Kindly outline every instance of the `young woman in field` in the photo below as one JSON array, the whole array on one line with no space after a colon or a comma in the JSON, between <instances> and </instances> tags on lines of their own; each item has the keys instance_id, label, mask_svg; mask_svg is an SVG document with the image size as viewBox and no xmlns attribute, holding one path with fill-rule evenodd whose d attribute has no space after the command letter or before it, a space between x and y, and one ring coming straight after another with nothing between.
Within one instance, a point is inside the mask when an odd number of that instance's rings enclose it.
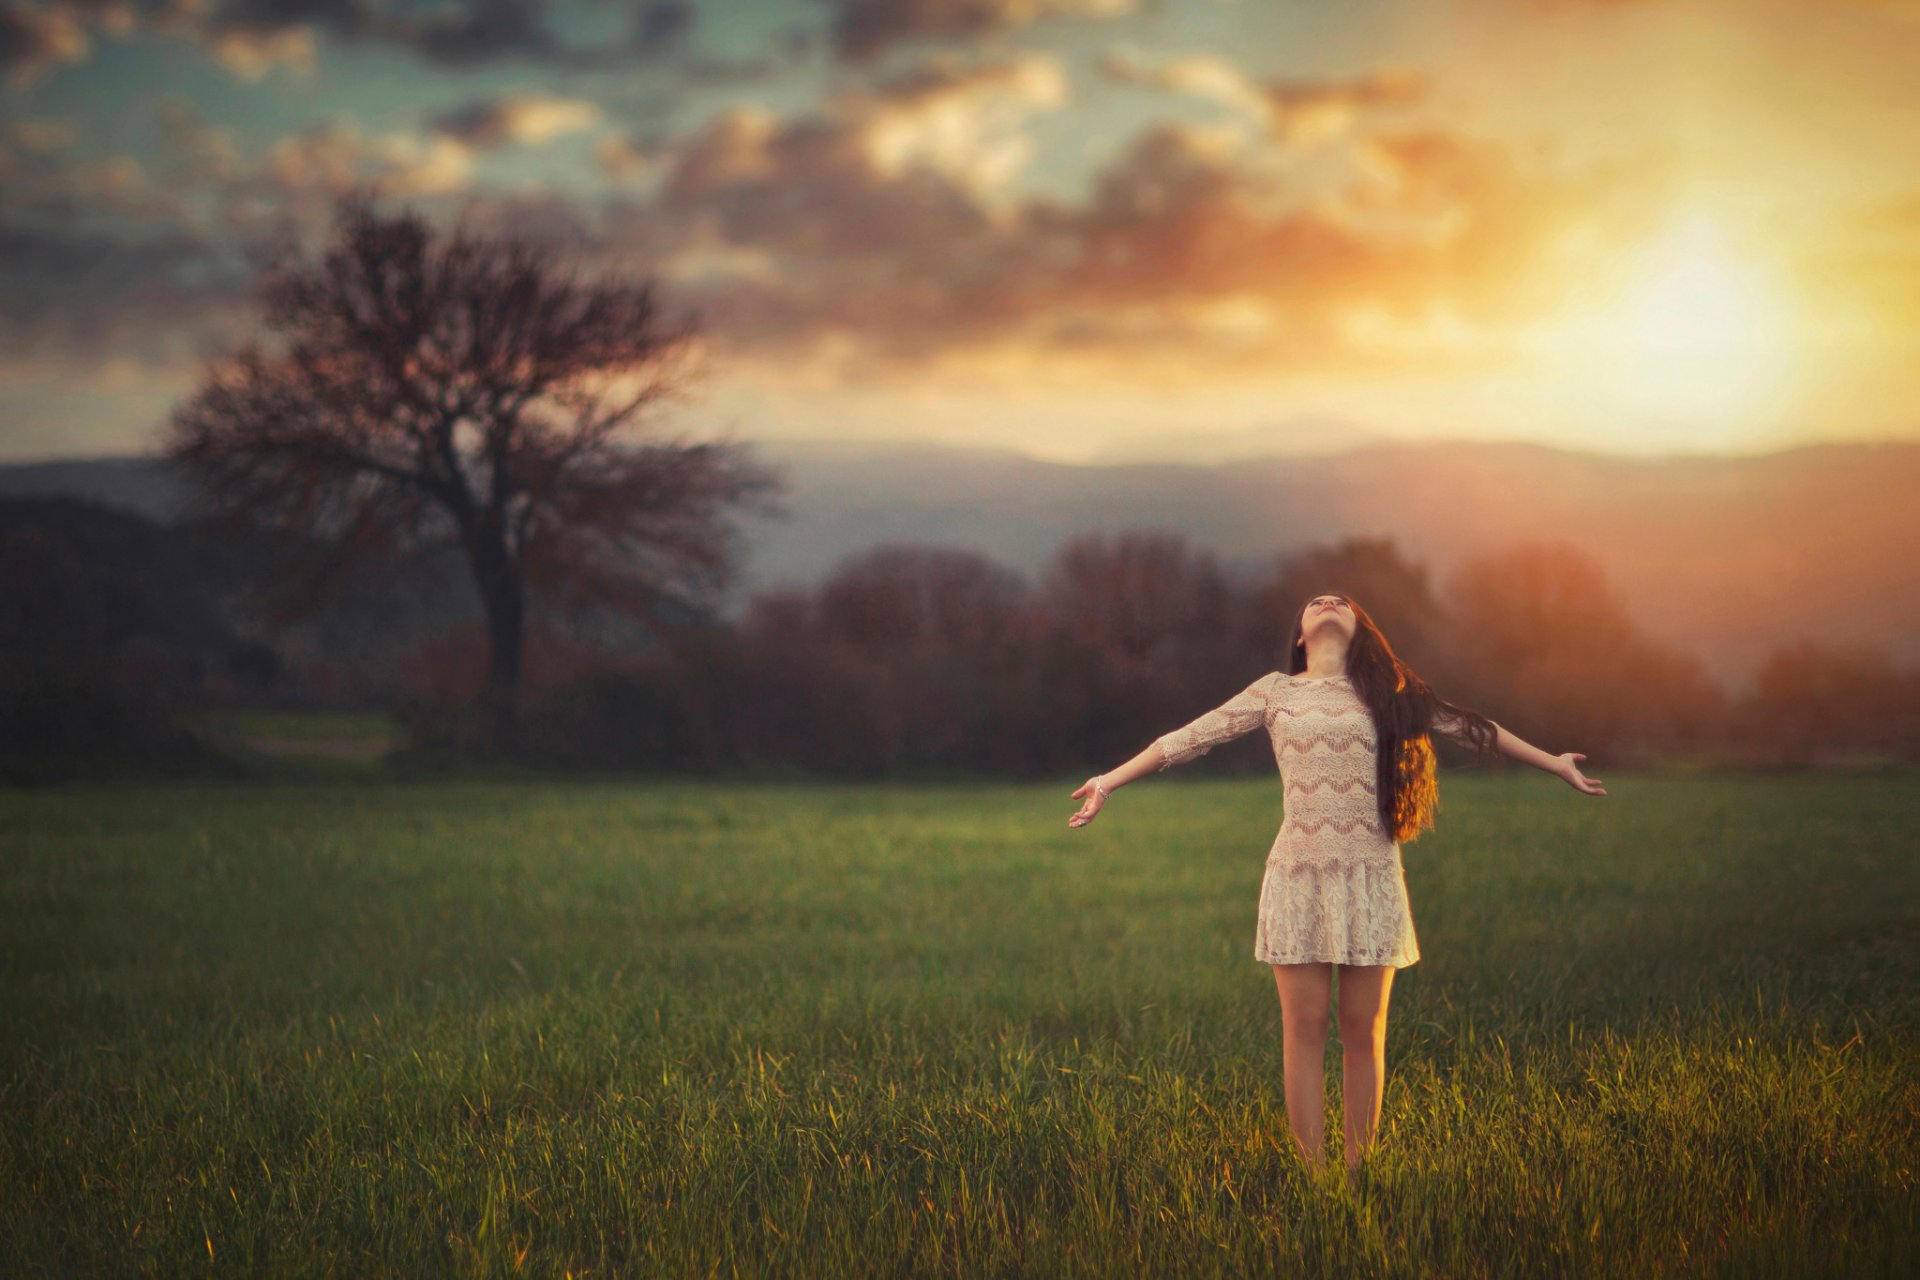
<instances>
[{"instance_id":1,"label":"young woman in field","mask_svg":"<svg viewBox=\"0 0 1920 1280\"><path fill-rule=\"evenodd\" d=\"M1345 1165L1351 1179L1373 1141L1383 1103L1387 1001L1394 972L1419 958L1399 847L1432 826L1438 800L1432 732L1439 732L1482 755L1503 754L1558 776L1584 794L1605 796L1600 780L1582 776L1579 753L1549 755L1479 714L1441 699L1399 659L1365 610L1345 594L1316 595L1293 619L1284 668L1260 677L1225 704L1160 737L1121 767L1090 779L1071 794L1085 801L1068 826L1084 827L1098 814L1112 791L1142 777L1197 758L1218 745L1264 726L1272 742L1282 781L1284 818L1268 856L1260 894L1253 957L1272 966L1282 1010L1285 1099L1295 1142L1310 1171L1324 1170L1324 1063L1334 971L1337 967L1343 1071Z\"/></svg>"}]
</instances>

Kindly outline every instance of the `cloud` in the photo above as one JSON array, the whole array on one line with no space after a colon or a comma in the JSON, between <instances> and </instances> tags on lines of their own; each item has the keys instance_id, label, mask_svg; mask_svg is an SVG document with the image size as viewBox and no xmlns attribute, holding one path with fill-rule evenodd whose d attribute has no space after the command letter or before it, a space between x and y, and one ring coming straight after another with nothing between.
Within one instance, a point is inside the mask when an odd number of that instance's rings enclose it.
<instances>
[{"instance_id":1,"label":"cloud","mask_svg":"<svg viewBox=\"0 0 1920 1280\"><path fill-rule=\"evenodd\" d=\"M616 199L607 205L604 251L611 261L653 261L673 278L677 292L703 309L725 341L766 351L810 343L831 329L892 329L902 342L917 343L936 334L957 273L996 270L1008 244L1005 226L1020 208L1011 184L1030 156L1022 120L1065 103L1067 80L1054 60L1035 54L977 59L948 54L931 57L880 83L845 88L808 113L787 117L751 103L725 109L659 153L663 179L651 200Z\"/></svg>"},{"instance_id":2,"label":"cloud","mask_svg":"<svg viewBox=\"0 0 1920 1280\"><path fill-rule=\"evenodd\" d=\"M635 49L655 53L678 49L685 44L695 22L696 11L693 5L675 0L656 0L656 2L638 6L634 11L632 44Z\"/></svg>"},{"instance_id":3,"label":"cloud","mask_svg":"<svg viewBox=\"0 0 1920 1280\"><path fill-rule=\"evenodd\" d=\"M243 161L232 129L208 125L192 102L177 93L163 94L152 103L150 116L161 140L157 161L162 165L168 184L177 190L216 188L241 176Z\"/></svg>"},{"instance_id":4,"label":"cloud","mask_svg":"<svg viewBox=\"0 0 1920 1280\"><path fill-rule=\"evenodd\" d=\"M174 227L134 236L74 228L0 225L0 256L9 262L9 287L0 294L0 348L6 352L6 376L11 380L30 370L40 377L62 369L84 377L111 361L175 369L202 354L195 341L210 318L220 313L237 322L247 289L244 277L230 271L207 271L218 259L206 239ZM182 324L184 316L202 321L201 325Z\"/></svg>"},{"instance_id":5,"label":"cloud","mask_svg":"<svg viewBox=\"0 0 1920 1280\"><path fill-rule=\"evenodd\" d=\"M316 31L342 43L378 41L406 47L426 61L456 69L515 59L545 60L562 52L547 22L549 0L448 0L424 12L397 9L381 0L224 0L207 15L202 32L210 50L247 46L260 50L288 47L289 33L301 32L308 48Z\"/></svg>"},{"instance_id":6,"label":"cloud","mask_svg":"<svg viewBox=\"0 0 1920 1280\"><path fill-rule=\"evenodd\" d=\"M64 6L40 9L11 5L0 9L0 64L10 87L20 90L31 88L58 66L85 61L91 54L91 41L82 15Z\"/></svg>"},{"instance_id":7,"label":"cloud","mask_svg":"<svg viewBox=\"0 0 1920 1280\"><path fill-rule=\"evenodd\" d=\"M1264 115L1267 109L1266 99L1250 76L1226 57L1209 54L1196 54L1173 57L1154 64L1146 62L1132 47L1123 45L1107 50L1097 64L1102 73L1115 82L1146 86L1206 98L1236 107L1252 115Z\"/></svg>"},{"instance_id":8,"label":"cloud","mask_svg":"<svg viewBox=\"0 0 1920 1280\"><path fill-rule=\"evenodd\" d=\"M259 81L279 66L287 66L302 76L312 76L317 64L317 43L313 27L302 26L265 30L235 28L217 29L206 34L205 45L208 56L223 68L248 81Z\"/></svg>"},{"instance_id":9,"label":"cloud","mask_svg":"<svg viewBox=\"0 0 1920 1280\"><path fill-rule=\"evenodd\" d=\"M590 130L600 123L604 114L598 103L538 94L518 94L468 106L438 117L434 127L441 133L473 148L494 148L515 144L541 143L566 134Z\"/></svg>"},{"instance_id":10,"label":"cloud","mask_svg":"<svg viewBox=\"0 0 1920 1280\"><path fill-rule=\"evenodd\" d=\"M0 223L23 225L63 224L150 237L170 229L214 243L268 224L311 222L325 217L333 197L354 185L370 181L393 196L448 196L470 189L472 148L445 135L368 134L341 118L277 140L256 157L243 155L230 129L209 126L186 98L170 92L154 98L150 110L157 145L138 151L77 160L66 154L76 132L71 125L48 121L9 128L0 139Z\"/></svg>"},{"instance_id":11,"label":"cloud","mask_svg":"<svg viewBox=\"0 0 1920 1280\"><path fill-rule=\"evenodd\" d=\"M1138 0L832 0L831 39L839 58L854 63L870 61L897 45L923 39L968 41L1053 18L1115 19L1136 11Z\"/></svg>"},{"instance_id":12,"label":"cloud","mask_svg":"<svg viewBox=\"0 0 1920 1280\"><path fill-rule=\"evenodd\" d=\"M157 145L144 151L77 160L68 155L77 131L61 121L12 122L0 136L0 251L9 263L9 286L0 302L0 337L10 371L31 368L37 378L61 370L86 379L113 359L175 370L252 326L248 248L262 237L309 230L329 220L335 197L354 185L372 181L387 197L429 199L461 195L471 190L471 147L444 135L368 134L342 119L279 140L255 157L242 154L230 130L208 126L190 102L176 94L163 94L151 104Z\"/></svg>"},{"instance_id":13,"label":"cloud","mask_svg":"<svg viewBox=\"0 0 1920 1280\"><path fill-rule=\"evenodd\" d=\"M477 201L461 206L470 224L480 234L515 234L565 254L591 245L598 239L591 211L583 209L573 198L544 187L529 187L490 196L483 202Z\"/></svg>"},{"instance_id":14,"label":"cloud","mask_svg":"<svg viewBox=\"0 0 1920 1280\"><path fill-rule=\"evenodd\" d=\"M1003 187L1028 159L1029 147L1019 124L1033 111L1055 109L1066 101L1067 81L1056 61L1036 54L981 61L942 54L875 86L843 89L810 115L787 118L750 104L727 109L677 146L664 193L667 206L684 210L703 203L722 220L775 222L798 214L794 235L820 233L818 217L841 205L865 205L867 214L901 199L966 206L968 193L981 194Z\"/></svg>"},{"instance_id":15,"label":"cloud","mask_svg":"<svg viewBox=\"0 0 1920 1280\"><path fill-rule=\"evenodd\" d=\"M1497 341L1502 325L1560 303L1577 223L1603 239L1655 204L1652 177L1626 164L1567 172L1487 139L1428 125L1402 125L1388 108L1416 92L1390 72L1315 82L1254 82L1218 59L1132 59L1110 72L1171 92L1194 92L1234 105L1232 117L1212 123L1164 122L1139 131L1097 169L1085 197L1025 193L1017 180L1034 164L1033 121L1065 106L1071 87L1059 62L1042 54L937 51L884 78L849 82L809 109L788 115L748 101L721 110L678 137L610 131L596 140L595 160L613 179L658 178L644 192L618 188L592 205L553 191L485 192L479 205L508 225L587 245L597 266L659 274L674 304L699 309L715 345L776 375L830 368L855 376L1012 368L1165 379L1306 368L1334 370L1471 358ZM472 164L480 150L595 127L595 107L573 99L518 93L448 113L427 134L368 134L344 119L293 136L250 158L176 97L155 104L161 144L150 153L94 168L69 161L54 121L0 135L4 208L53 215L97 201L194 228L214 249L285 222L311 232L326 224L335 194L371 178L390 196L426 201L473 194ZM1268 127L1291 111L1347 112L1340 128L1307 153ZM177 297L174 328L193 328L193 306ZM231 315L216 292L208 324Z\"/></svg>"},{"instance_id":16,"label":"cloud","mask_svg":"<svg viewBox=\"0 0 1920 1280\"><path fill-rule=\"evenodd\" d=\"M603 174L617 181L626 181L653 172L662 153L657 145L641 138L615 133L607 133L597 142L594 153L596 165Z\"/></svg>"},{"instance_id":17,"label":"cloud","mask_svg":"<svg viewBox=\"0 0 1920 1280\"><path fill-rule=\"evenodd\" d=\"M456 69L512 60L552 60L562 49L545 21L546 5L539 0L471 0L469 4L447 8L421 18L406 17L393 21L386 29L426 60Z\"/></svg>"},{"instance_id":18,"label":"cloud","mask_svg":"<svg viewBox=\"0 0 1920 1280\"><path fill-rule=\"evenodd\" d=\"M597 69L652 63L682 71L694 82L745 82L780 74L800 49L794 33L786 33L767 55L722 58L698 54L690 46L699 10L684 0L660 0L634 5L628 37L606 44L573 47L560 40L550 20L557 0L443 0L430 6L385 0L53 0L41 5L10 4L0 10L0 69L16 89L29 88L59 67L87 62L92 57L94 32L105 31L120 37L141 29L199 42L211 60L244 79L259 80L280 66L311 75L323 44L382 44L406 50L427 63L455 70L512 62L534 62L562 68Z\"/></svg>"},{"instance_id":19,"label":"cloud","mask_svg":"<svg viewBox=\"0 0 1920 1280\"><path fill-rule=\"evenodd\" d=\"M130 153L75 159L65 154L79 135L76 127L66 122L17 122L9 127L0 148L0 212L11 218L30 213L41 219L72 223L163 223L180 217L184 208L180 193L155 180L147 161Z\"/></svg>"},{"instance_id":20,"label":"cloud","mask_svg":"<svg viewBox=\"0 0 1920 1280\"><path fill-rule=\"evenodd\" d=\"M346 43L375 38L382 20L381 0L192 0L175 5L168 28L185 37L199 41L212 61L244 79L257 82L279 66L287 66L303 76L311 75L316 68L321 35Z\"/></svg>"},{"instance_id":21,"label":"cloud","mask_svg":"<svg viewBox=\"0 0 1920 1280\"><path fill-rule=\"evenodd\" d=\"M1256 79L1225 57L1207 54L1183 55L1152 63L1127 45L1108 50L1097 65L1110 80L1218 101L1263 124L1277 139L1299 147L1351 135L1370 114L1417 105L1427 98L1432 86L1426 74L1410 68L1383 68L1351 77L1315 80Z\"/></svg>"},{"instance_id":22,"label":"cloud","mask_svg":"<svg viewBox=\"0 0 1920 1280\"><path fill-rule=\"evenodd\" d=\"M77 127L71 122L15 120L6 124L4 131L0 131L0 146L9 151L16 149L30 153L45 153L60 150L70 145L78 135Z\"/></svg>"},{"instance_id":23,"label":"cloud","mask_svg":"<svg viewBox=\"0 0 1920 1280\"><path fill-rule=\"evenodd\" d=\"M1086 200L1012 196L1009 175L981 162L996 149L968 102L1010 98L1028 112L1057 105L1066 90L1036 67L1028 72L934 58L865 92L843 91L817 112L788 117L749 104L724 111L672 147L658 199L609 206L609 258L659 262L681 296L703 309L718 344L775 370L824 362L862 375L996 360L1108 362L1115 376L1176 376L1178 370L1352 368L1489 358L1505 325L1564 303L1574 225L1622 231L1654 203L1659 174L1623 162L1576 172L1556 170L1493 141L1435 127L1398 125L1372 108L1405 101L1417 90L1392 72L1328 82L1257 85L1259 111L1340 110L1351 114L1341 133L1310 158L1239 122L1147 127L1097 173ZM1233 97L1235 81L1198 61L1164 72L1169 83Z\"/></svg>"},{"instance_id":24,"label":"cloud","mask_svg":"<svg viewBox=\"0 0 1920 1280\"><path fill-rule=\"evenodd\" d=\"M276 141L268 150L261 175L287 193L305 192L331 197L371 178L391 197L442 195L465 190L469 186L472 150L461 142L441 134L423 138L403 132L369 136L347 122L335 121Z\"/></svg>"}]
</instances>

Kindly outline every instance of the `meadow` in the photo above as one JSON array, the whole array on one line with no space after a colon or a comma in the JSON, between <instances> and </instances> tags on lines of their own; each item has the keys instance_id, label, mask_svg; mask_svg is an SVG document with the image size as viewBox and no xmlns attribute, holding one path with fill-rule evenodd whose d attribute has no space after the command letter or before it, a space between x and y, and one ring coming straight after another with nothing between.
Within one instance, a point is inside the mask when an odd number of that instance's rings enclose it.
<instances>
[{"instance_id":1,"label":"meadow","mask_svg":"<svg viewBox=\"0 0 1920 1280\"><path fill-rule=\"evenodd\" d=\"M1074 779L1031 785L837 785L347 777L67 785L0 793L0 1266L16 1275L1129 1276L1917 1275L1915 1153L1920 1131L1919 776L1641 775L1605 770L1606 799L1527 771L1448 771L1439 828L1404 849L1422 957L1393 984L1381 1139L1365 1187L1309 1179L1287 1140L1275 983L1250 954L1262 861L1280 815L1278 782L1192 772L1123 789L1088 830L1067 829ZM1328 1136L1339 1159L1338 1031L1328 1051Z\"/></svg>"}]
</instances>

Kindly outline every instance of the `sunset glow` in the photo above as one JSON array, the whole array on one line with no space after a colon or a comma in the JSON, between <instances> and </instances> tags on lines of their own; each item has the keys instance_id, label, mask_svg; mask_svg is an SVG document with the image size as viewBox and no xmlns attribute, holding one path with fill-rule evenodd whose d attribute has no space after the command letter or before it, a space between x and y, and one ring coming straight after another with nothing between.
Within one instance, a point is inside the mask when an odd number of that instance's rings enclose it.
<instances>
[{"instance_id":1,"label":"sunset glow","mask_svg":"<svg viewBox=\"0 0 1920 1280\"><path fill-rule=\"evenodd\" d=\"M1624 412L1649 416L1670 427L1721 436L1736 433L1758 412L1797 386L1803 351L1795 308L1764 262L1737 249L1723 226L1708 212L1690 211L1674 219L1657 237L1621 256L1617 274L1596 286L1594 308L1532 333L1527 340L1557 384L1569 397L1589 397Z\"/></svg>"},{"instance_id":2,"label":"sunset glow","mask_svg":"<svg viewBox=\"0 0 1920 1280\"><path fill-rule=\"evenodd\" d=\"M1709 0L1434 6L1427 0L1359 0L1339 5L992 0L965 5L729 0L725 4L539 5L498 26L485 6L362 33L347 9L269 8L242 24L220 6L163 20L137 7L113 22L69 3L14 50L0 139L0 211L13 309L0 316L0 455L20 459L138 451L195 381L199 359L259 331L244 253L286 229L317 245L335 197L361 181L443 225L470 206L480 227L572 246L586 272L658 277L670 307L700 314L712 371L683 426L728 425L758 437L967 444L1086 463L1117 452L1167 461L1324 451L1333 441L1464 436L1621 451L1747 451L1799 442L1920 436L1920 186L1909 157L1920 126L1920 24L1908 3Z\"/></svg>"}]
</instances>

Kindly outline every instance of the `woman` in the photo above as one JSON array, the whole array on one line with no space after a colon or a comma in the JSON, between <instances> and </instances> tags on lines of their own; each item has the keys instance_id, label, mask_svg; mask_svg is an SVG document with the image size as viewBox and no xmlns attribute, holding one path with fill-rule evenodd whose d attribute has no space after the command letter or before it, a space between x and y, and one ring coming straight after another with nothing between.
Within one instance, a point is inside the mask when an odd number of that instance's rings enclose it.
<instances>
[{"instance_id":1,"label":"woman","mask_svg":"<svg viewBox=\"0 0 1920 1280\"><path fill-rule=\"evenodd\" d=\"M1376 1132L1383 1097L1385 1023L1392 975L1419 958L1399 848L1430 827L1438 802L1431 732L1441 732L1484 756L1498 752L1559 776L1584 794L1605 796L1600 780L1582 776L1580 752L1551 756L1480 715L1441 699L1397 657L1369 615L1348 596L1332 592L1312 598L1292 622L1285 669L1264 675L1220 707L1163 736L1116 770L1093 778L1071 794L1086 801L1068 826L1086 826L1117 787L1203 755L1215 746L1264 726L1273 744L1283 784L1283 821L1269 854L1260 894L1254 957L1273 968L1282 1009L1285 1098L1294 1138L1310 1171L1324 1170L1324 1062L1333 973L1338 967L1347 1175L1354 1179Z\"/></svg>"}]
</instances>

